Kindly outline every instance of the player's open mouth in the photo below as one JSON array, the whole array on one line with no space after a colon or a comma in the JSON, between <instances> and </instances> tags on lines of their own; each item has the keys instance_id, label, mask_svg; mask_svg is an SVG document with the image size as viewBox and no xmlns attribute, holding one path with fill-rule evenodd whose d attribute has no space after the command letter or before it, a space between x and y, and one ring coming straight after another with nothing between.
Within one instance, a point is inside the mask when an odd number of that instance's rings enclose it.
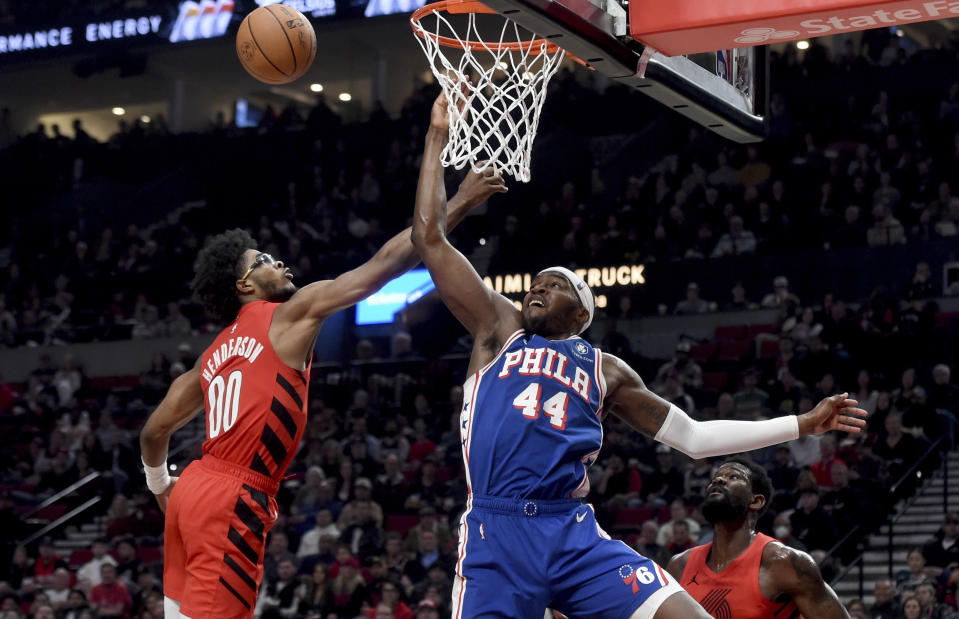
<instances>
[{"instance_id":1,"label":"player's open mouth","mask_svg":"<svg viewBox=\"0 0 959 619\"><path fill-rule=\"evenodd\" d=\"M529 303L529 307L545 307L545 306L544 302L540 299L536 298L537 299L531 299Z\"/></svg>"}]
</instances>

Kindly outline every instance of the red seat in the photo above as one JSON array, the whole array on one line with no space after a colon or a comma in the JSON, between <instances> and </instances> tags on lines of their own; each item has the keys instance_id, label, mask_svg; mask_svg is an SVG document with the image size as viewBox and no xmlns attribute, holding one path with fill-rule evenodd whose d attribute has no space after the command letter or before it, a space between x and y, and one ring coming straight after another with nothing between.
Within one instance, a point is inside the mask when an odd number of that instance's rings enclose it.
<instances>
[{"instance_id":1,"label":"red seat","mask_svg":"<svg viewBox=\"0 0 959 619\"><path fill-rule=\"evenodd\" d=\"M696 361L707 361L713 357L717 349L717 343L712 342L702 344L698 344L691 347L690 352L690 357Z\"/></svg>"},{"instance_id":2,"label":"red seat","mask_svg":"<svg viewBox=\"0 0 959 619\"><path fill-rule=\"evenodd\" d=\"M419 515L390 515L386 517L385 530L388 531L396 531L405 536L411 528L418 524L420 519Z\"/></svg>"},{"instance_id":3,"label":"red seat","mask_svg":"<svg viewBox=\"0 0 959 619\"><path fill-rule=\"evenodd\" d=\"M67 506L63 504L53 504L39 510L34 517L37 519L51 522L63 516L67 511Z\"/></svg>"},{"instance_id":4,"label":"red seat","mask_svg":"<svg viewBox=\"0 0 959 619\"><path fill-rule=\"evenodd\" d=\"M759 358L774 358L778 356L780 349L778 340L767 340L760 343Z\"/></svg>"},{"instance_id":5,"label":"red seat","mask_svg":"<svg viewBox=\"0 0 959 619\"><path fill-rule=\"evenodd\" d=\"M719 391L725 388L728 381L728 372L703 372L703 390Z\"/></svg>"},{"instance_id":6,"label":"red seat","mask_svg":"<svg viewBox=\"0 0 959 619\"><path fill-rule=\"evenodd\" d=\"M660 524L662 524L669 521L672 516L670 506L664 505L658 509L657 515L657 519Z\"/></svg>"},{"instance_id":7,"label":"red seat","mask_svg":"<svg viewBox=\"0 0 959 619\"><path fill-rule=\"evenodd\" d=\"M639 507L635 508L622 508L617 510L614 527L639 527L647 520L653 517L654 513L652 509L648 507Z\"/></svg>"},{"instance_id":8,"label":"red seat","mask_svg":"<svg viewBox=\"0 0 959 619\"><path fill-rule=\"evenodd\" d=\"M145 546L137 549L136 556L143 563L159 563L162 559L162 548L157 546Z\"/></svg>"},{"instance_id":9,"label":"red seat","mask_svg":"<svg viewBox=\"0 0 959 619\"><path fill-rule=\"evenodd\" d=\"M940 312L935 315L935 327L947 327L959 320L959 312Z\"/></svg>"},{"instance_id":10,"label":"red seat","mask_svg":"<svg viewBox=\"0 0 959 619\"><path fill-rule=\"evenodd\" d=\"M93 557L93 553L91 549L87 548L81 548L73 551L71 553L68 560L68 564L70 568L78 568L90 561Z\"/></svg>"},{"instance_id":11,"label":"red seat","mask_svg":"<svg viewBox=\"0 0 959 619\"><path fill-rule=\"evenodd\" d=\"M716 327L714 333L714 338L717 340L734 340L745 339L747 335L747 329L745 325L722 325Z\"/></svg>"},{"instance_id":12,"label":"red seat","mask_svg":"<svg viewBox=\"0 0 959 619\"><path fill-rule=\"evenodd\" d=\"M729 340L720 342L716 357L719 360L741 360L749 356L750 342L746 340Z\"/></svg>"},{"instance_id":13,"label":"red seat","mask_svg":"<svg viewBox=\"0 0 959 619\"><path fill-rule=\"evenodd\" d=\"M436 473L435 477L437 482L443 483L447 482L451 479L452 473L452 468L448 466L441 466L436 469Z\"/></svg>"},{"instance_id":14,"label":"red seat","mask_svg":"<svg viewBox=\"0 0 959 619\"><path fill-rule=\"evenodd\" d=\"M777 333L776 324L762 324L760 325L749 325L747 328L747 339L753 340L758 335L764 333L773 334Z\"/></svg>"}]
</instances>

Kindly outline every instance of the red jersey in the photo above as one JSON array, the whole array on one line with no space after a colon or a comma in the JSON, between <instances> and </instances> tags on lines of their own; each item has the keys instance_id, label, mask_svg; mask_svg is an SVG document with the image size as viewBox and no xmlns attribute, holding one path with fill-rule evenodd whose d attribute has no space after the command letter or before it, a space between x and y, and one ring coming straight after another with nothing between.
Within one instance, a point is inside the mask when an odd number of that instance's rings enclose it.
<instances>
[{"instance_id":1,"label":"red jersey","mask_svg":"<svg viewBox=\"0 0 959 619\"><path fill-rule=\"evenodd\" d=\"M747 549L718 574L714 572L705 564L713 543L695 547L690 552L680 582L684 589L712 616L718 619L794 619L801 616L793 601L774 602L767 599L759 589L759 572L764 547L775 539L758 532L756 537Z\"/></svg>"},{"instance_id":2,"label":"red jersey","mask_svg":"<svg viewBox=\"0 0 959 619\"><path fill-rule=\"evenodd\" d=\"M201 377L205 393L206 439L203 445L204 453L280 481L292 461L306 425L308 399L309 363L305 371L295 370L280 360L270 343L268 332L277 303L258 301L242 306L235 321L221 332L201 357Z\"/></svg>"}]
</instances>

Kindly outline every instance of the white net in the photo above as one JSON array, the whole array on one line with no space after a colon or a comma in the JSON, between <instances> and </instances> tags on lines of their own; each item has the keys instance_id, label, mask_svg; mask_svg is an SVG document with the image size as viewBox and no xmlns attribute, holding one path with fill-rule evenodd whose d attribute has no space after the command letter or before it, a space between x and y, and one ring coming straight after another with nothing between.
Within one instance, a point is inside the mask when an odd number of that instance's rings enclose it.
<instances>
[{"instance_id":1,"label":"white net","mask_svg":"<svg viewBox=\"0 0 959 619\"><path fill-rule=\"evenodd\" d=\"M496 36L484 38L479 31L478 14L471 12L458 16L465 20L465 25L458 23L460 35L451 21L436 8L420 16L415 14L411 21L416 37L428 59L433 73L452 105L466 97L466 114L451 116L449 140L442 154L442 164L460 169L469 164L477 173L491 167L497 172L510 175L522 182L529 182L531 152L549 80L557 71L565 55L562 49L544 39L531 37L511 20L494 14L480 13L483 18L503 21ZM466 77L470 77L465 94L459 87Z\"/></svg>"}]
</instances>

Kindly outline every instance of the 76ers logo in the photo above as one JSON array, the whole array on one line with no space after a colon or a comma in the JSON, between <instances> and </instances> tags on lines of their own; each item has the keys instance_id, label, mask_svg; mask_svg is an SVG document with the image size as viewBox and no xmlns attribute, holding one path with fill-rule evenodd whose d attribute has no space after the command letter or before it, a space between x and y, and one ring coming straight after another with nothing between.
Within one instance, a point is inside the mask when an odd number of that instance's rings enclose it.
<instances>
[{"instance_id":1,"label":"76ers logo","mask_svg":"<svg viewBox=\"0 0 959 619\"><path fill-rule=\"evenodd\" d=\"M625 585L630 586L634 595L639 592L639 584L648 585L654 582L655 576L647 567L642 566L635 570L631 565L627 564L619 567L619 575Z\"/></svg>"}]
</instances>

